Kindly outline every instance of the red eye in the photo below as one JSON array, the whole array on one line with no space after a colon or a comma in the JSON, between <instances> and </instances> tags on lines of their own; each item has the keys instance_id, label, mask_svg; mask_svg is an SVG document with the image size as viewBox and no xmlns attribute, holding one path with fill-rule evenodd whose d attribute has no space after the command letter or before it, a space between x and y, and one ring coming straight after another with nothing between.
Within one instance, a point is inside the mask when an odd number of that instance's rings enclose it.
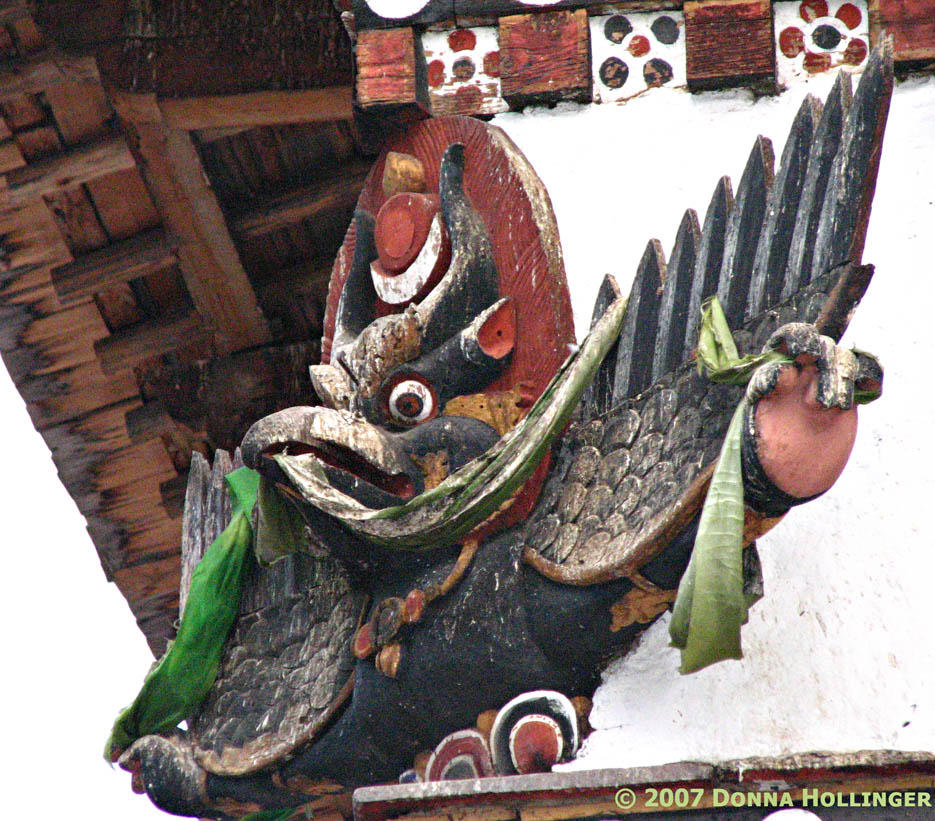
<instances>
[{"instance_id":1,"label":"red eye","mask_svg":"<svg viewBox=\"0 0 935 821\"><path fill-rule=\"evenodd\" d=\"M414 379L408 379L400 382L393 388L388 401L388 407L390 415L396 422L405 425L412 425L426 420L434 415L435 407L434 395L428 385Z\"/></svg>"}]
</instances>

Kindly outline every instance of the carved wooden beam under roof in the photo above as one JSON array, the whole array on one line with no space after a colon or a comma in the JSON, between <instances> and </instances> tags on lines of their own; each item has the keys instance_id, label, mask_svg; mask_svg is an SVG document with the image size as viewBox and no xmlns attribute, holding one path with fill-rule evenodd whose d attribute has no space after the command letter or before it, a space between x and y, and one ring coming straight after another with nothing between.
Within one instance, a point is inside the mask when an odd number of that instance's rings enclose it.
<instances>
[{"instance_id":1,"label":"carved wooden beam under roof","mask_svg":"<svg viewBox=\"0 0 935 821\"><path fill-rule=\"evenodd\" d=\"M113 91L112 98L115 109L140 161L140 168L169 233L177 243L179 262L185 282L196 308L214 335L217 351L223 353L264 343L270 339L268 328L232 240L216 198L208 183L190 134L167 125L154 95Z\"/></svg>"},{"instance_id":2,"label":"carved wooden beam under roof","mask_svg":"<svg viewBox=\"0 0 935 821\"><path fill-rule=\"evenodd\" d=\"M172 127L190 130L244 128L348 119L352 117L352 88L349 84L322 88L290 91L263 91L240 94L161 99L159 105L167 124Z\"/></svg>"}]
</instances>

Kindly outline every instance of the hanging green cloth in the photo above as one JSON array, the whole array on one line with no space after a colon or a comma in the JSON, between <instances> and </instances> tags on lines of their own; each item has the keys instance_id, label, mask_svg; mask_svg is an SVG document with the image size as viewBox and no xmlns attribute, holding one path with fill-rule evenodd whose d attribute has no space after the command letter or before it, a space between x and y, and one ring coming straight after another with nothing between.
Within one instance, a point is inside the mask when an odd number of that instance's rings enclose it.
<instances>
[{"instance_id":1,"label":"hanging green cloth","mask_svg":"<svg viewBox=\"0 0 935 821\"><path fill-rule=\"evenodd\" d=\"M231 522L207 550L193 573L187 603L175 640L171 642L164 655L147 676L137 697L116 719L105 749L105 758L112 762L137 739L145 735L171 732L183 720L190 716L207 694L216 679L223 648L238 611L244 569L252 538L251 516L256 501L259 475L251 469L241 468L225 477L234 504Z\"/></svg>"}]
</instances>

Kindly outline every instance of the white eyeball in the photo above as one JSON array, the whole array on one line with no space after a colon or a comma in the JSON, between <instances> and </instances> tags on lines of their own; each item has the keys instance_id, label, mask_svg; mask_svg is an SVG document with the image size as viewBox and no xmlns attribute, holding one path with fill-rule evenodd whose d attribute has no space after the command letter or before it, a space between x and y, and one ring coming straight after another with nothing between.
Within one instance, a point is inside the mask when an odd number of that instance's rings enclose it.
<instances>
[{"instance_id":1,"label":"white eyeball","mask_svg":"<svg viewBox=\"0 0 935 821\"><path fill-rule=\"evenodd\" d=\"M410 379L402 381L393 388L388 401L388 407L391 417L400 424L411 425L424 421L433 415L435 408L435 400L431 390L427 385L417 380Z\"/></svg>"}]
</instances>

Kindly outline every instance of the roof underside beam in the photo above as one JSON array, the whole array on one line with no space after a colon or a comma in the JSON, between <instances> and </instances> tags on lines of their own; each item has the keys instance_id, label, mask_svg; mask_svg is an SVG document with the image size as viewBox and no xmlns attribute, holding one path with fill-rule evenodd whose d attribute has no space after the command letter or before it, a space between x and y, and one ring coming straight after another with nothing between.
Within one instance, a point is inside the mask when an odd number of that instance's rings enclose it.
<instances>
[{"instance_id":1,"label":"roof underside beam","mask_svg":"<svg viewBox=\"0 0 935 821\"><path fill-rule=\"evenodd\" d=\"M157 208L177 249L180 268L195 307L214 337L216 352L226 353L270 341L270 332L226 225L222 211L208 182L196 149L187 130L172 127L165 119L155 95L112 91L111 99Z\"/></svg>"}]
</instances>

